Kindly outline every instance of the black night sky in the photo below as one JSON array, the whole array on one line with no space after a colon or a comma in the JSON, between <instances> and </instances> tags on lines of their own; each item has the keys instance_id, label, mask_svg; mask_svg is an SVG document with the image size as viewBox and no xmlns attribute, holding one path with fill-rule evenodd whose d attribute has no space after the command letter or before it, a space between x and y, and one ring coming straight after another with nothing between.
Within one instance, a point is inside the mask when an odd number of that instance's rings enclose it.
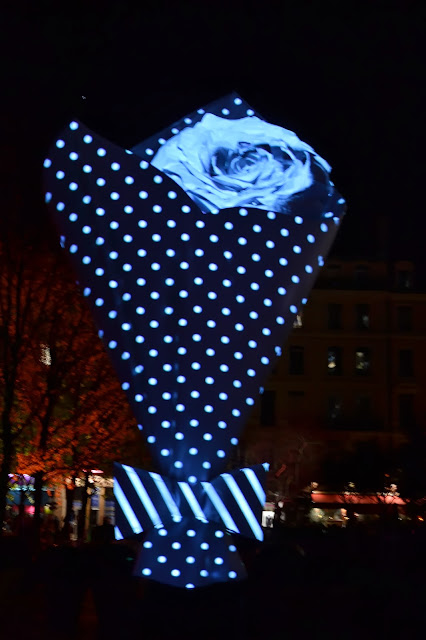
<instances>
[{"instance_id":1,"label":"black night sky","mask_svg":"<svg viewBox=\"0 0 426 640\"><path fill-rule=\"evenodd\" d=\"M41 165L49 144L62 127L76 117L100 134L128 148L196 108L234 89L269 121L293 130L333 165L333 180L348 202L348 211L335 251L358 254L376 254L375 228L379 219L388 219L393 238L392 253L403 257L422 253L419 232L423 230L424 146L423 67L426 13L424 2L400 2L223 2L87 3L83 9L76 3L28 3L27 8L9 9L3 21L1 88L2 154L3 214L5 221L19 214L34 233L46 227L47 215L42 199Z\"/></svg>"}]
</instances>

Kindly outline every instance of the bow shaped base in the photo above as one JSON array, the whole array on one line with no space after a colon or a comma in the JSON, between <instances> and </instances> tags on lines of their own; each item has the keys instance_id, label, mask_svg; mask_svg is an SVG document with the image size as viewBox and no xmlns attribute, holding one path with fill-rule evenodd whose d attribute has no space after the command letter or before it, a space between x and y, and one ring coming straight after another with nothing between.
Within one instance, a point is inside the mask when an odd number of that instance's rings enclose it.
<instances>
[{"instance_id":1,"label":"bow shaped base","mask_svg":"<svg viewBox=\"0 0 426 640\"><path fill-rule=\"evenodd\" d=\"M263 485L268 465L259 465L222 474L210 482L181 482L155 473L137 469L125 465L115 464L114 492L116 500L116 538L123 538L146 532L145 542L136 564L135 575L148 577L162 583L189 588L208 585L217 582L240 580L246 577L246 571L229 533L236 533L262 541L261 515L265 497Z\"/></svg>"}]
</instances>

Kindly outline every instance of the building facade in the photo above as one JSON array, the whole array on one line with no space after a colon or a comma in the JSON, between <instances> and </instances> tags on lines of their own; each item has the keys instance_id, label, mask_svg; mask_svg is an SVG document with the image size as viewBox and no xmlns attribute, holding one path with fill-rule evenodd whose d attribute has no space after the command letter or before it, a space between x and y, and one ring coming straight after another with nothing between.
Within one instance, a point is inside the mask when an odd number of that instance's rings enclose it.
<instances>
[{"instance_id":1,"label":"building facade","mask_svg":"<svg viewBox=\"0 0 426 640\"><path fill-rule=\"evenodd\" d=\"M361 442L373 442L386 452L394 449L413 435L416 430L426 430L426 294L418 284L413 263L407 261L392 263L384 261L346 261L330 259L324 267L302 315L298 316L282 355L271 375L249 421L239 449L240 460L247 463L269 460L275 472L292 469L290 474L294 487L317 473L325 454L335 451L351 450Z\"/></svg>"}]
</instances>

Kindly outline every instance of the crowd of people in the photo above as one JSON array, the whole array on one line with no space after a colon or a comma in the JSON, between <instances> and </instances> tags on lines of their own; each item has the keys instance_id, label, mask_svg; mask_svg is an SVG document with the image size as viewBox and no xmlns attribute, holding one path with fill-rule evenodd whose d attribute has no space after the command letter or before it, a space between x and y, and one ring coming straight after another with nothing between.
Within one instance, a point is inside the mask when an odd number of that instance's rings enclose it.
<instances>
[{"instance_id":1,"label":"crowd of people","mask_svg":"<svg viewBox=\"0 0 426 640\"><path fill-rule=\"evenodd\" d=\"M40 530L37 536L40 549L46 549L52 546L60 546L73 545L78 542L78 520L74 511L69 518L60 519L52 510L43 514L40 523ZM8 511L2 527L4 536L16 536L24 541L28 541L34 538L35 533L34 528L34 519L32 515L26 512L20 514L12 511ZM90 528L84 535L84 542L102 543L106 543L114 541L114 527L109 517L104 517L102 524L96 525Z\"/></svg>"}]
</instances>

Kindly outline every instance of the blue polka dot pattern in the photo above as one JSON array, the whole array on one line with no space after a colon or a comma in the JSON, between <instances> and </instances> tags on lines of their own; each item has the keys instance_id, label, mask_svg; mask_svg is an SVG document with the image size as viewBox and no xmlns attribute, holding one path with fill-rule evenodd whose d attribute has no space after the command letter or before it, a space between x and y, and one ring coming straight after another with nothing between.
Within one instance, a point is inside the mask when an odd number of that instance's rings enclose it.
<instances>
[{"instance_id":1,"label":"blue polka dot pattern","mask_svg":"<svg viewBox=\"0 0 426 640\"><path fill-rule=\"evenodd\" d=\"M210 481L223 472L230 449L238 444L238 437L261 387L276 361L296 314L303 305L334 238L343 210L343 201L330 186L330 200L314 204L322 209L321 216L309 216L309 199L287 215L252 207L233 208L204 213L174 181L151 165L150 160L162 143L206 112L200 109L164 132L127 152L103 139L78 122L72 122L55 143L44 164L47 188L46 198L74 262L83 291L90 303L102 338L158 467L164 476L193 485ZM210 111L231 118L254 114L242 99L233 94L209 107ZM186 567L166 565L185 579ZM201 583L192 576L194 587ZM234 566L227 571L239 574Z\"/></svg>"}]
</instances>

